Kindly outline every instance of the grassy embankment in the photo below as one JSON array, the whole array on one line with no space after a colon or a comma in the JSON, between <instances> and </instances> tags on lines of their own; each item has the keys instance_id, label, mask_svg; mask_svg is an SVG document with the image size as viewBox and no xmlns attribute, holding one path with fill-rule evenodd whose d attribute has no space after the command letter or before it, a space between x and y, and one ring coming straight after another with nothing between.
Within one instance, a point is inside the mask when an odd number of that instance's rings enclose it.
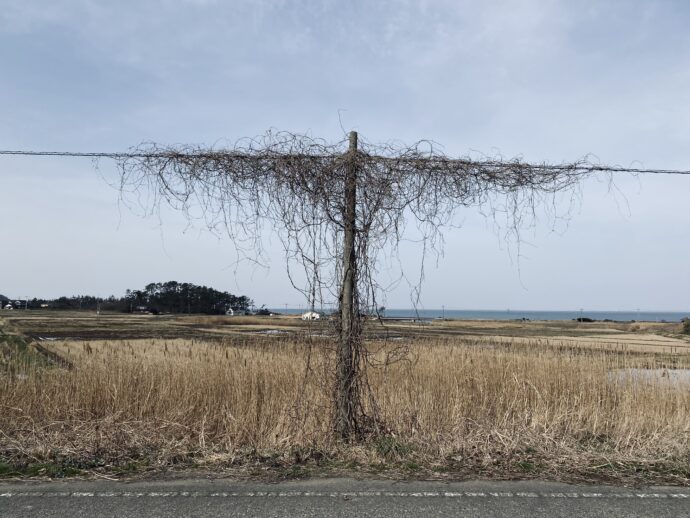
<instances>
[{"instance_id":1,"label":"grassy embankment","mask_svg":"<svg viewBox=\"0 0 690 518\"><path fill-rule=\"evenodd\" d=\"M622 351L619 343L578 347L559 339L445 335L433 333L404 342L370 342L371 347L380 347L379 360L396 345L406 343L410 349L409 360L369 371L369 380L388 431L358 444L348 445L335 440L329 430L329 342L296 334L278 337L228 334L223 340L175 338L131 340L67 340L42 343L75 366L72 370L46 366L46 361L28 361L26 342L21 363L6 359L0 379L0 472L60 475L88 471L114 474L190 466L254 475L268 471L283 477L346 470L395 476L434 477L527 477L656 480L683 483L690 481L690 385L612 376L612 371L634 367L690 367L687 347L672 348L660 355L649 351ZM313 372L304 378L308 360Z\"/></svg>"}]
</instances>

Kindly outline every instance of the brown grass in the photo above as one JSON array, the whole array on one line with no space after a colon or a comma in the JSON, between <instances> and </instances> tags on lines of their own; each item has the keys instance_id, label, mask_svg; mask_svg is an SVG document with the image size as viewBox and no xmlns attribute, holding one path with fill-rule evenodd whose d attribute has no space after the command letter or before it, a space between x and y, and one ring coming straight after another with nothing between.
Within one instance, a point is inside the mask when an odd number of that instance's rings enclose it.
<instances>
[{"instance_id":1,"label":"brown grass","mask_svg":"<svg viewBox=\"0 0 690 518\"><path fill-rule=\"evenodd\" d=\"M328 368L331 358L327 342L312 342L311 376L304 378L310 348L304 338L253 338L247 345L189 340L74 341L52 342L48 347L76 365L72 371L31 367L21 376L0 376L0 457L12 462L42 462L68 459L78 465L122 466L133 461L161 465L198 463L219 466L270 458L282 466L310 459L335 465L346 463L373 469L386 463L409 470L472 472L476 474L544 473L550 476L606 470L627 473L642 466L670 466L687 481L688 473L676 470L690 459L690 387L639 381L615 381L610 374L613 369L656 365L654 356L616 354L604 351L570 350L529 343L453 338L416 339L411 345L410 361L370 370L369 379L389 433L352 448L335 441L329 427ZM689 367L688 357L675 357L676 366Z\"/></svg>"}]
</instances>

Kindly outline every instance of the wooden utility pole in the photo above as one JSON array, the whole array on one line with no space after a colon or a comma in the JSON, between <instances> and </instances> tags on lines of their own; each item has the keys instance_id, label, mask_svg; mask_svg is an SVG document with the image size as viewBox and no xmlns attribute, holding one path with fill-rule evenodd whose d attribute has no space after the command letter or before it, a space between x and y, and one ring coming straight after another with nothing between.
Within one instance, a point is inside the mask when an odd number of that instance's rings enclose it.
<instances>
[{"instance_id":1,"label":"wooden utility pole","mask_svg":"<svg viewBox=\"0 0 690 518\"><path fill-rule=\"evenodd\" d=\"M357 133L353 131L349 135L349 143L344 190L343 224L344 228L343 251L343 274L340 298L340 334L337 354L335 423L337 433L343 438L350 438L356 432L356 406L360 403L357 401L356 368L354 353L355 342L359 337L355 328L358 324L357 306L355 298L357 281L355 240L356 230L357 174Z\"/></svg>"}]
</instances>

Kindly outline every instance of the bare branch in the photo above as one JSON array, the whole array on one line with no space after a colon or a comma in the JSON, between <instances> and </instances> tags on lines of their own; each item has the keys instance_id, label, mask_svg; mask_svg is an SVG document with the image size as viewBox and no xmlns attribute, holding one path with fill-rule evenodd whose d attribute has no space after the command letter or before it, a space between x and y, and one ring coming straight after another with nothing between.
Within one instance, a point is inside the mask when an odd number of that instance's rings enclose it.
<instances>
[{"instance_id":1,"label":"bare branch","mask_svg":"<svg viewBox=\"0 0 690 518\"><path fill-rule=\"evenodd\" d=\"M191 217L193 210L199 212L209 230L226 232L238 249L260 258L264 224L278 232L284 248L288 274L293 285L306 296L312 309L324 302L324 296L343 302L345 269L350 280L354 271L354 294L348 287L348 309L343 315L355 314L354 321L337 320L341 341L348 341L348 353L338 359L340 367L348 362L349 410L357 433L385 428L376 419L376 403L367 389L366 370L362 367L373 360L363 341L362 309L372 308L384 290L376 281L381 261L398 254L400 241L414 230L423 246L421 270L413 291L418 299L423 276L424 256L429 252L442 253L443 231L459 208L473 206L506 218L506 229L519 239L520 230L535 219L536 207L543 205L558 218L556 195L570 192L570 201L577 199L581 180L606 168L583 160L566 165L531 164L518 160L477 160L447 157L432 142L422 141L411 146L361 144L348 150L346 141L334 144L292 133L269 133L262 137L242 140L230 149L208 149L186 146L166 147L148 143L117 159L121 175L120 191L124 194L144 195L154 209L165 203ZM346 199L356 199L354 221L354 264L348 256L346 269L343 262L343 246L352 246L352 230L348 242L344 241L345 228L352 229L352 204L348 210ZM301 287L293 275L293 265L302 266L306 281ZM404 346L387 357L383 366L406 355ZM347 175L356 169L356 183ZM406 229L409 222L414 224L413 230Z\"/></svg>"}]
</instances>

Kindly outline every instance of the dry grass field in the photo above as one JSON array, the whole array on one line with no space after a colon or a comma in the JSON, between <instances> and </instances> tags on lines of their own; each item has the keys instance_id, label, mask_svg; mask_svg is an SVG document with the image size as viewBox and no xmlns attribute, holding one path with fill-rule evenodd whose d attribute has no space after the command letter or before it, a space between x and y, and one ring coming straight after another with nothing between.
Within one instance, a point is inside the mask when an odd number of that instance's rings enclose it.
<instances>
[{"instance_id":1,"label":"dry grass field","mask_svg":"<svg viewBox=\"0 0 690 518\"><path fill-rule=\"evenodd\" d=\"M402 322L371 326L367 343L379 365L368 370L369 383L385 428L358 444L342 444L331 435L329 394L332 353L327 321L310 326L293 317L169 317L68 314L30 312L2 318L3 353L0 365L0 475L93 473L101 476L189 468L254 475L298 476L347 470L383 476L602 479L688 483L690 479L690 378L667 375L690 369L690 344L674 324L533 323L441 321L423 325ZM404 361L385 362L400 345L409 351Z\"/></svg>"}]
</instances>

